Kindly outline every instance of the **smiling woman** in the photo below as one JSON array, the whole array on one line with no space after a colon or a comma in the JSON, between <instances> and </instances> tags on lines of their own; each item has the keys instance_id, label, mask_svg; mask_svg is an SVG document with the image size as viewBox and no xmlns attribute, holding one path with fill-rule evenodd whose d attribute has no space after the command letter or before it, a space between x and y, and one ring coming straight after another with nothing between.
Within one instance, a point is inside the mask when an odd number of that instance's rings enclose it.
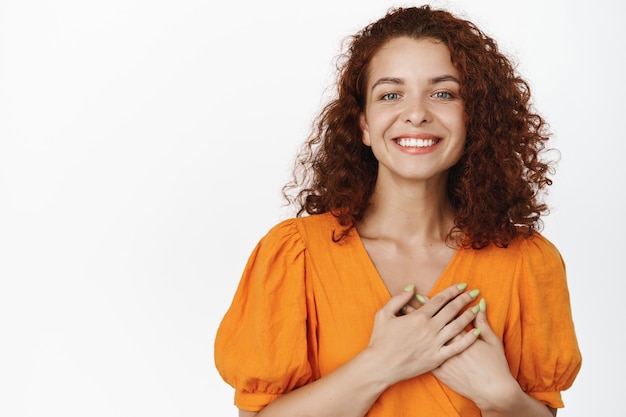
<instances>
[{"instance_id":1,"label":"smiling woman","mask_svg":"<svg viewBox=\"0 0 626 417\"><path fill-rule=\"evenodd\" d=\"M539 197L549 183L550 165L541 154L549 137L543 119L530 109L530 90L492 40L469 22L442 11L426 7L394 9L355 35L341 63L336 97L322 110L316 127L296 163L293 182L285 186L285 195L299 208L299 216L276 225L262 238L250 257L233 300L220 325L215 342L215 362L222 377L235 388L235 403L242 416L477 416L551 416L562 406L561 392L571 386L580 368L581 358L572 321L563 261L557 248L539 233L539 219L547 210Z\"/></svg>"},{"instance_id":2,"label":"smiling woman","mask_svg":"<svg viewBox=\"0 0 626 417\"><path fill-rule=\"evenodd\" d=\"M458 72L452 63L449 50L445 45L433 39L401 37L393 39L373 57L369 67L369 71L365 111L360 118L363 134L363 143L371 149L378 162L378 182L408 180L407 189L416 189L416 182L422 182L424 187L434 187L438 181L445 188L448 170L457 163L463 152L465 141L465 118L463 101L460 96L460 85Z\"/></svg>"}]
</instances>

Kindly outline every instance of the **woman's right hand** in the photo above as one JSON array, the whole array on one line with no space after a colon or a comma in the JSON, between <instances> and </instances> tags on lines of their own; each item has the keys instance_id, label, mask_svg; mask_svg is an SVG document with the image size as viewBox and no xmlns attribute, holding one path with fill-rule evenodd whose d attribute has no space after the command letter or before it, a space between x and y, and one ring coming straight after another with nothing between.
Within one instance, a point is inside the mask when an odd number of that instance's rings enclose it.
<instances>
[{"instance_id":1,"label":"woman's right hand","mask_svg":"<svg viewBox=\"0 0 626 417\"><path fill-rule=\"evenodd\" d=\"M466 349L477 339L472 331L455 339L476 316L471 310L459 314L474 298L462 285L449 287L423 303L419 308L407 307L404 316L397 313L415 297L414 287L409 287L400 294L396 295L377 313L369 345L354 358L323 377L279 397L258 413L241 411L240 416L292 416L302 415L360 417L366 415L376 400L385 389L397 382L433 370L450 357Z\"/></svg>"},{"instance_id":2,"label":"woman's right hand","mask_svg":"<svg viewBox=\"0 0 626 417\"><path fill-rule=\"evenodd\" d=\"M477 338L476 332L468 332L461 337L455 339L477 315L471 308L458 315L462 310L477 297L479 291L465 291L466 284L457 284L443 290L428 300L423 297L424 304L417 308L407 307L402 315L397 314L416 296L414 286L407 287L403 292L392 297L390 301L376 313L372 334L367 349L371 357L380 360L381 375L388 385L426 373L436 368L449 358L463 351L473 344Z\"/></svg>"}]
</instances>

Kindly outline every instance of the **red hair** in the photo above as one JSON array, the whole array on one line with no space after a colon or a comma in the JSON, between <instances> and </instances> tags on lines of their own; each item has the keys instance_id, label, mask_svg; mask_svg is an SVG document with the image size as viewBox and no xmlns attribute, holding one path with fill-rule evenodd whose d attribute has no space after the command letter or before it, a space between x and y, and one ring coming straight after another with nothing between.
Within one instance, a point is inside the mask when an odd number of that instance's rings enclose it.
<instances>
[{"instance_id":1,"label":"red hair","mask_svg":"<svg viewBox=\"0 0 626 417\"><path fill-rule=\"evenodd\" d=\"M377 176L378 163L369 147L363 145L359 117L365 109L366 87L369 63L378 50L392 39L397 37L430 38L440 41L449 48L453 64L461 75L461 95L464 100L467 120L467 134L465 151L459 162L449 171L448 196L455 213L455 225L448 237L459 231L465 236L464 246L482 248L492 243L504 247L519 234L530 236L541 227L540 216L548 212L547 207L541 200L542 192L552 183L547 175L552 172L551 164L540 157L548 139L547 126L542 117L531 110L529 85L516 74L513 65L498 49L496 42L470 22L456 17L446 11L422 7L392 9L381 19L369 25L351 38L347 49L339 61L336 97L324 107L316 121L314 131L297 158L293 180L283 188L284 196L299 207L298 215L332 212L345 228L339 240L362 219L368 207ZM295 196L288 196L288 190L300 189Z\"/></svg>"}]
</instances>

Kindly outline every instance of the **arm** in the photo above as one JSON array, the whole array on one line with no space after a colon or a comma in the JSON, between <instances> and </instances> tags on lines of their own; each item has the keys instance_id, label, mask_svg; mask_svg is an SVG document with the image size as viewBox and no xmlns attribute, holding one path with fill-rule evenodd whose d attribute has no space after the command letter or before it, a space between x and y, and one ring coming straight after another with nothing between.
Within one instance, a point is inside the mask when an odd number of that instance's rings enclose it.
<instances>
[{"instance_id":1,"label":"arm","mask_svg":"<svg viewBox=\"0 0 626 417\"><path fill-rule=\"evenodd\" d=\"M498 405L491 408L481 408L481 417L552 417L556 416L556 409L550 407L531 397L520 389L518 384L517 387L506 400L501 401Z\"/></svg>"},{"instance_id":2,"label":"arm","mask_svg":"<svg viewBox=\"0 0 626 417\"><path fill-rule=\"evenodd\" d=\"M526 411L521 411L529 407L521 406L519 409L522 414L520 415L544 415L549 416L542 408L544 404L540 404L536 410L536 414L533 410L529 412L533 414L523 414L528 412ZM259 413L242 410L239 410L239 417L255 417ZM546 407L550 412L553 417L557 417L557 410L551 407ZM483 417L487 417L492 415L497 416L498 411L493 410L495 414L490 414L490 412L486 410L484 414L483 412ZM520 402L524 402L527 400L522 397ZM535 408L535 404L531 404L530 407ZM537 401L527 396L533 401ZM510 413L505 415L511 415Z\"/></svg>"},{"instance_id":3,"label":"arm","mask_svg":"<svg viewBox=\"0 0 626 417\"><path fill-rule=\"evenodd\" d=\"M491 328L486 317L486 303L484 299L479 303L480 309L475 320L476 327L481 329L481 337L470 347L455 357L451 358L432 372L436 377L459 393L473 400L480 409L482 417L556 417L556 409L549 407L525 393L510 373L501 341Z\"/></svg>"},{"instance_id":4,"label":"arm","mask_svg":"<svg viewBox=\"0 0 626 417\"><path fill-rule=\"evenodd\" d=\"M540 235L521 241L521 262L517 270L517 282L512 303L508 304L509 314L517 319L509 323L504 343L508 347L505 358L503 342L492 330L487 320L485 302L481 301L482 310L477 316L474 326L483 329L479 340L461 354L447 361L432 373L441 381L460 394L473 400L482 411L484 416L555 416L555 410L545 406L562 407L560 392L570 387L581 365L581 357L578 348L570 308L564 263L557 249ZM538 394L539 402L527 394L532 392ZM493 296L507 297L494 291Z\"/></svg>"},{"instance_id":5,"label":"arm","mask_svg":"<svg viewBox=\"0 0 626 417\"><path fill-rule=\"evenodd\" d=\"M490 327L485 314L486 303L481 300L481 309L476 318L476 326L484 330L480 342L486 345L485 351L493 358L491 362L498 366L500 373L491 380L496 384L486 385L491 387L489 394L478 400L477 404L481 410L482 417L556 417L556 409L550 407L535 399L524 392L509 371L501 341ZM478 350L483 346L477 346Z\"/></svg>"},{"instance_id":6,"label":"arm","mask_svg":"<svg viewBox=\"0 0 626 417\"><path fill-rule=\"evenodd\" d=\"M256 414L240 410L240 416L276 417L285 416L293 417L302 416L324 417L328 416L363 417L384 390L397 382L431 371L449 358L468 348L477 339L473 331L459 338L455 338L475 317L475 313L468 309L456 319L457 314L473 299L468 292L463 292L464 287L452 286L438 294L422 307L401 316L397 312L415 296L412 285L400 294L395 296L377 313L369 345L353 359L331 373L318 380L283 395Z\"/></svg>"}]
</instances>

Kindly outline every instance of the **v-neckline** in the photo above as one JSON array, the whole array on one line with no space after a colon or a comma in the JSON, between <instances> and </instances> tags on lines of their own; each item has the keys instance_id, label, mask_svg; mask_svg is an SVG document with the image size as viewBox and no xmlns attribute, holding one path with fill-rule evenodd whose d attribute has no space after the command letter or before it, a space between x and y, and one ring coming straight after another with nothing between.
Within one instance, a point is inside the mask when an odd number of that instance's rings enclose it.
<instances>
[{"instance_id":1,"label":"v-neckline","mask_svg":"<svg viewBox=\"0 0 626 417\"><path fill-rule=\"evenodd\" d=\"M373 278L380 293L385 295L388 300L393 296L371 258L357 229L353 228L351 231L352 237L355 238L356 246L362 253L367 260L370 271ZM453 284L453 282L447 283L446 278L449 272L456 263L457 263L463 248L459 247L454 254L442 272L429 290L427 296L430 298L447 286Z\"/></svg>"}]
</instances>

